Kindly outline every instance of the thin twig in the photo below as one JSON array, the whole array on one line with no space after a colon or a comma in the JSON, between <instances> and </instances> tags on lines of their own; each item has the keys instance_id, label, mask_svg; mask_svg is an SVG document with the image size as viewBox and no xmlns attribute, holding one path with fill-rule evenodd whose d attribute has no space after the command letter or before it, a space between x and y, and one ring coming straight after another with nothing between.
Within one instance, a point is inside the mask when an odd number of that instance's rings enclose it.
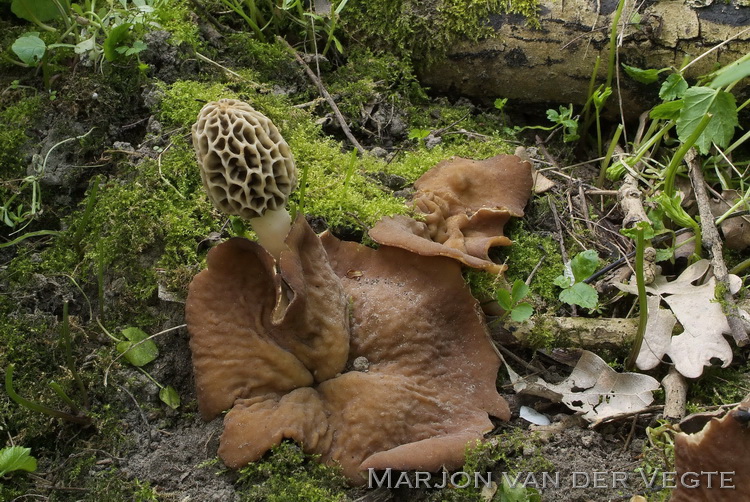
<instances>
[{"instance_id":1,"label":"thin twig","mask_svg":"<svg viewBox=\"0 0 750 502\"><path fill-rule=\"evenodd\" d=\"M360 154L364 154L366 151L353 135L347 123L345 118L331 96L325 88L321 80L312 70L293 47L281 37L277 37L279 41L285 45L292 53L297 61L304 70L308 77L316 86L320 94L327 102L333 111L337 121L346 137L358 151Z\"/></svg>"},{"instance_id":2,"label":"thin twig","mask_svg":"<svg viewBox=\"0 0 750 502\"><path fill-rule=\"evenodd\" d=\"M556 229L556 233L555 236L558 241L561 252L561 256L564 263L568 263L568 257L567 252L565 248L564 241L561 224L558 212L556 206L551 198L548 198L550 209L552 213ZM577 310L576 305L571 305L573 315L576 316L577 314Z\"/></svg>"},{"instance_id":3,"label":"thin twig","mask_svg":"<svg viewBox=\"0 0 750 502\"><path fill-rule=\"evenodd\" d=\"M702 243L711 255L711 262L716 280L724 284L724 308L732 335L737 345L741 347L750 344L750 340L741 319L732 294L729 290L728 271L723 258L722 242L712 214L701 166L697 153L692 147L685 157L694 191L701 219L701 227Z\"/></svg>"}]
</instances>

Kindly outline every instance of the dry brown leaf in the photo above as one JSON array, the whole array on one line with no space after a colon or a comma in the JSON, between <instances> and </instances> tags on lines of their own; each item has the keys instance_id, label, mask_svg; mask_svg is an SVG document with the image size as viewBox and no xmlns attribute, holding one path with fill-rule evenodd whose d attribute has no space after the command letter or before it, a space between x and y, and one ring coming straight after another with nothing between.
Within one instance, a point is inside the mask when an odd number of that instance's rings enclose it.
<instances>
[{"instance_id":1,"label":"dry brown leaf","mask_svg":"<svg viewBox=\"0 0 750 502\"><path fill-rule=\"evenodd\" d=\"M693 284L705 275L710 265L708 260L700 260L686 269L679 277L670 282L663 276L658 276L651 285L646 286L648 297L648 320L642 346L636 362L638 368L644 370L652 369L662 361L665 355L670 358L678 372L688 378L696 378L702 375L704 366L710 365L712 359L721 360L724 368L732 362L732 348L723 335L731 332L721 304L715 300L716 279L711 276L704 284L698 285ZM730 292L735 293L741 283L738 277L729 275ZM638 294L635 284L617 286L622 290L634 294ZM684 329L680 334L673 336L673 329L678 321ZM666 310L660 306L663 300L670 308Z\"/></svg>"},{"instance_id":2,"label":"dry brown leaf","mask_svg":"<svg viewBox=\"0 0 750 502\"><path fill-rule=\"evenodd\" d=\"M550 384L538 378L532 380L522 379L507 366L516 392L537 395L548 398L556 402L562 402L572 410L582 413L583 418L590 422L600 422L608 417L620 414L637 412L649 406L653 400L652 391L659 389L659 382L650 376L634 373L618 373L597 355L589 351L584 352L569 377L559 384Z\"/></svg>"}]
</instances>

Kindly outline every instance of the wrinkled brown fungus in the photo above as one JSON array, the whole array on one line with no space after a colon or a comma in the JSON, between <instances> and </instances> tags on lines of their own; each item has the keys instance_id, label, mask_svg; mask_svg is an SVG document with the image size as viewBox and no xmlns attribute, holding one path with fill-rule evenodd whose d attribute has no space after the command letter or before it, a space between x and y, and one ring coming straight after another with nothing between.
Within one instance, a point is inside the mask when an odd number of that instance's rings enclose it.
<instances>
[{"instance_id":1,"label":"wrinkled brown fungus","mask_svg":"<svg viewBox=\"0 0 750 502\"><path fill-rule=\"evenodd\" d=\"M205 104L192 128L192 139L200 166L201 177L209 198L216 208L228 214L239 216L248 221L257 235L259 241L277 259L284 247L283 241L289 231L291 223L286 207L288 197L297 185L296 169L290 149L276 127L269 119L246 103L231 98Z\"/></svg>"},{"instance_id":2,"label":"wrinkled brown fungus","mask_svg":"<svg viewBox=\"0 0 750 502\"><path fill-rule=\"evenodd\" d=\"M258 246L243 239L232 239L209 252L208 267L192 282L186 306L201 414L207 420L228 409L218 454L229 467L239 467L257 459L271 447L287 437L300 443L305 452L321 454L322 461L339 464L353 484L363 483L366 469L435 470L462 466L466 446L493 428L488 415L509 419L508 403L497 393L495 382L500 362L491 345L478 306L465 285L457 262L443 257L423 257L387 245L375 250L326 235L320 241L301 216L294 224L279 262L280 277L276 273L271 257ZM289 285L292 300L279 317L272 314L281 277ZM368 362L367 371L344 371L362 357Z\"/></svg>"},{"instance_id":3,"label":"wrinkled brown fungus","mask_svg":"<svg viewBox=\"0 0 750 502\"><path fill-rule=\"evenodd\" d=\"M480 161L456 157L439 163L418 179L414 186L417 191L413 201L414 210L425 217L423 222L403 216L384 218L370 230L369 236L378 243L402 248L424 256L448 256L471 267L484 269L494 273L501 273L506 267L491 261L488 255L490 247L511 245L511 241L503 233L504 226L510 218L523 216L523 210L532 190L531 164L515 155L500 155Z\"/></svg>"},{"instance_id":4,"label":"wrinkled brown fungus","mask_svg":"<svg viewBox=\"0 0 750 502\"><path fill-rule=\"evenodd\" d=\"M674 484L676 485L669 502L726 502L750 500L750 412L750 398L746 398L741 404L720 418L712 418L701 431L693 434L678 433L675 438L675 465L676 473Z\"/></svg>"}]
</instances>

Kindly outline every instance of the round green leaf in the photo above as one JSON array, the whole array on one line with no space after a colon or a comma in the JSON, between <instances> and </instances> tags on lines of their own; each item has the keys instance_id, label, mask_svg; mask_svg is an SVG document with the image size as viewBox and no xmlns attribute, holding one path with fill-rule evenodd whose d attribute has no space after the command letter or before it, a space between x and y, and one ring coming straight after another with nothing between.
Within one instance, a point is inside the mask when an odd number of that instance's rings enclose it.
<instances>
[{"instance_id":1,"label":"round green leaf","mask_svg":"<svg viewBox=\"0 0 750 502\"><path fill-rule=\"evenodd\" d=\"M11 47L14 53L18 56L20 60L29 65L34 66L43 58L46 50L46 45L44 41L38 37L38 32L31 32L23 35L14 42Z\"/></svg>"}]
</instances>

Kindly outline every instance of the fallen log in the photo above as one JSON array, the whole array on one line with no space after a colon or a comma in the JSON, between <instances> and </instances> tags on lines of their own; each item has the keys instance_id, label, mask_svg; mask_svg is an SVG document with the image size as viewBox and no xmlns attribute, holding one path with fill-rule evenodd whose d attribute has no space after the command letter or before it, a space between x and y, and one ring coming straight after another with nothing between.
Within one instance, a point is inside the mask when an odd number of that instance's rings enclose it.
<instances>
[{"instance_id":1,"label":"fallen log","mask_svg":"<svg viewBox=\"0 0 750 502\"><path fill-rule=\"evenodd\" d=\"M436 91L483 99L508 98L514 103L557 103L582 105L588 99L590 79L598 56L600 60L597 85L605 80L608 69L610 29L618 0L540 0L539 26L534 27L522 16L515 14L492 14L487 21L494 30L494 36L476 41L464 41L453 45L445 56L422 67L419 77L423 84ZM750 52L750 8L745 0L666 0L637 3L627 0L621 18L618 57L621 63L640 68L678 68L693 60L684 75L689 79L706 74ZM657 98L658 86L637 83L620 71L619 87L622 99L622 109L630 120L654 104L645 97ZM701 59L694 59L718 44L724 44ZM620 113L616 106L609 106L610 113Z\"/></svg>"}]
</instances>

